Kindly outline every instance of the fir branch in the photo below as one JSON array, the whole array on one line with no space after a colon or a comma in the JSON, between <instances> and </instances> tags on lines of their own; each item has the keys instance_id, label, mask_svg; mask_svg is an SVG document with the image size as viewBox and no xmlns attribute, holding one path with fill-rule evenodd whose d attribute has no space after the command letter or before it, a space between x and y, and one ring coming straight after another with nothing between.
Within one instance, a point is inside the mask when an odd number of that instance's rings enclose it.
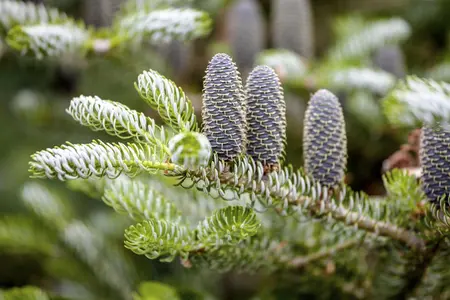
<instances>
[{"instance_id":1,"label":"fir branch","mask_svg":"<svg viewBox=\"0 0 450 300\"><path fill-rule=\"evenodd\" d=\"M443 82L437 82L432 80L422 79L414 76L410 76L398 84L383 101L383 105L384 111L389 121L395 125L421 127L422 123L431 125L439 122L450 123L450 85Z\"/></svg>"},{"instance_id":2,"label":"fir branch","mask_svg":"<svg viewBox=\"0 0 450 300\"><path fill-rule=\"evenodd\" d=\"M388 73L381 70L374 70L366 68L350 68L348 69L338 70L334 72L330 75L330 84L334 87L341 89L347 90L360 89L366 89L375 93L382 95L384 95L395 85L396 79L394 76Z\"/></svg>"},{"instance_id":3,"label":"fir branch","mask_svg":"<svg viewBox=\"0 0 450 300\"><path fill-rule=\"evenodd\" d=\"M188 7L192 6L193 0L154 0L150 1L142 0L127 0L121 9L121 13L126 14L130 14L142 11L149 12L159 9L163 9L172 7L173 8L177 8Z\"/></svg>"},{"instance_id":4,"label":"fir branch","mask_svg":"<svg viewBox=\"0 0 450 300\"><path fill-rule=\"evenodd\" d=\"M102 199L106 204L110 206L119 213L126 213L134 220L139 221L152 219L161 220L165 220L169 222L179 223L181 219L181 215L180 212L164 195L153 189L151 185L145 183L138 179L132 179L122 176L109 182L106 187Z\"/></svg>"},{"instance_id":5,"label":"fir branch","mask_svg":"<svg viewBox=\"0 0 450 300\"><path fill-rule=\"evenodd\" d=\"M429 210L426 219L428 227L432 228L438 232L442 235L449 235L450 231L450 207L448 204L448 197L443 196L436 204L432 203L429 207Z\"/></svg>"},{"instance_id":6,"label":"fir branch","mask_svg":"<svg viewBox=\"0 0 450 300\"><path fill-rule=\"evenodd\" d=\"M137 254L144 255L150 259L154 259L158 258L162 261L171 261L178 255L185 257L192 248L192 244L191 237L186 227L163 220L149 219L132 226L125 230L125 247Z\"/></svg>"},{"instance_id":7,"label":"fir branch","mask_svg":"<svg viewBox=\"0 0 450 300\"><path fill-rule=\"evenodd\" d=\"M198 225L196 235L201 244L200 248L207 247L216 247L225 244L235 244L256 234L261 225L253 209L247 208L240 206L229 206L214 212L212 216L207 218Z\"/></svg>"},{"instance_id":8,"label":"fir branch","mask_svg":"<svg viewBox=\"0 0 450 300\"><path fill-rule=\"evenodd\" d=\"M73 215L68 214L70 207L65 201L53 192L45 187L35 183L31 183L24 186L22 195L22 199L45 224L47 228L53 229L63 242L64 249L74 253L77 256L96 274L96 277L106 283L117 292L122 293L124 300L131 292L131 282L134 278L132 267L123 255L114 245L109 243L101 234L90 226L74 219Z\"/></svg>"},{"instance_id":9,"label":"fir branch","mask_svg":"<svg viewBox=\"0 0 450 300\"><path fill-rule=\"evenodd\" d=\"M96 96L80 96L72 99L69 108L65 111L69 114L80 124L88 127L94 131L104 131L110 135L118 137L122 139L128 139L133 138L136 142L145 143L156 146L161 149L162 155L159 160L165 160L170 152L167 147L167 142L168 135L164 128L156 125L155 121L144 114L130 109L124 105L113 101L103 100Z\"/></svg>"},{"instance_id":10,"label":"fir branch","mask_svg":"<svg viewBox=\"0 0 450 300\"><path fill-rule=\"evenodd\" d=\"M128 228L125 232L125 247L137 254L144 255L150 259L154 259L158 258L162 261L172 261L176 256L180 256L185 260L188 256L207 253L212 249L226 245L236 244L256 234L260 225L253 210L239 206L229 206L214 212L212 216L199 223L196 230L191 232L183 225L173 223L163 219L158 220L154 218L151 218Z\"/></svg>"},{"instance_id":11,"label":"fir branch","mask_svg":"<svg viewBox=\"0 0 450 300\"><path fill-rule=\"evenodd\" d=\"M194 107L181 88L178 87L173 81L169 80L154 70L148 70L139 75L137 83L135 83L135 87L140 95L150 107L156 110L164 121L177 132L184 131L197 131L198 127Z\"/></svg>"},{"instance_id":12,"label":"fir branch","mask_svg":"<svg viewBox=\"0 0 450 300\"><path fill-rule=\"evenodd\" d=\"M441 295L445 298L445 293L449 294L450 290L449 291L448 283L450 279L450 273L447 266L448 266L450 255L450 244L448 238L441 241L439 247L436 251L424 273L423 278L420 284L415 291L414 297L415 296L419 298L424 298L431 295Z\"/></svg>"},{"instance_id":13,"label":"fir branch","mask_svg":"<svg viewBox=\"0 0 450 300\"><path fill-rule=\"evenodd\" d=\"M378 221L362 215L362 214L356 212L352 212L341 205L335 203L327 204L322 202L313 209L312 211L316 213L326 214L328 212L331 214L332 218L338 221L343 222L349 226L353 225L360 229L382 236L386 236L399 241L411 248L418 251L422 251L425 246L425 241L414 232L410 231L387 222ZM319 208L319 205L323 207L323 209Z\"/></svg>"},{"instance_id":14,"label":"fir branch","mask_svg":"<svg viewBox=\"0 0 450 300\"><path fill-rule=\"evenodd\" d=\"M58 147L40 151L32 155L29 172L33 178L56 178L62 181L80 178L87 178L93 175L98 177L105 176L109 178L115 178L123 173L129 176L135 176L141 172L174 171L181 168L171 163L160 162L155 148L147 144L119 143L105 143L101 141L95 141L89 144L74 144L68 143Z\"/></svg>"},{"instance_id":15,"label":"fir branch","mask_svg":"<svg viewBox=\"0 0 450 300\"><path fill-rule=\"evenodd\" d=\"M95 231L109 239L117 239L121 240L123 237L123 230L132 224L132 219L128 218L126 215L118 213L113 210L100 210L96 211L90 215L87 221L92 228L95 228ZM100 200L101 196L97 199ZM110 181L116 181L116 179ZM120 177L125 177L124 175Z\"/></svg>"},{"instance_id":16,"label":"fir branch","mask_svg":"<svg viewBox=\"0 0 450 300\"><path fill-rule=\"evenodd\" d=\"M0 298L3 300L50 300L50 299L49 295L39 288L32 286L27 286L18 288L20 287L13 288L3 291L0 290Z\"/></svg>"},{"instance_id":17,"label":"fir branch","mask_svg":"<svg viewBox=\"0 0 450 300\"><path fill-rule=\"evenodd\" d=\"M132 38L142 39L148 37L151 42L155 44L162 43L167 43L173 40L186 40L195 39L207 35L211 29L212 21L207 13L189 8L180 9L174 8L169 8L148 12L142 11L126 16L118 21L119 33Z\"/></svg>"},{"instance_id":18,"label":"fir branch","mask_svg":"<svg viewBox=\"0 0 450 300\"><path fill-rule=\"evenodd\" d=\"M200 268L205 267L223 273L228 272L232 270L239 273L269 273L277 270L280 266L285 258L291 256L291 250L289 246L275 239L259 235L246 239L237 244L231 245L225 245L211 249L206 252L191 252L188 260L183 262L186 265Z\"/></svg>"},{"instance_id":19,"label":"fir branch","mask_svg":"<svg viewBox=\"0 0 450 300\"><path fill-rule=\"evenodd\" d=\"M406 205L410 208L415 207L419 201L423 199L424 197L423 191L420 188L419 182L415 176L410 174L407 170L401 169L394 169L382 175L382 179L387 192L388 196L392 198L398 198L402 200L402 206Z\"/></svg>"},{"instance_id":20,"label":"fir branch","mask_svg":"<svg viewBox=\"0 0 450 300\"><path fill-rule=\"evenodd\" d=\"M387 193L388 198L386 200L389 210L392 214L396 216L397 224L401 224L405 226L410 223L411 219L420 207L425 198L425 195L422 190L416 177L411 175L404 170L395 169L383 175L383 180ZM411 227L416 228L421 223L417 222Z\"/></svg>"},{"instance_id":21,"label":"fir branch","mask_svg":"<svg viewBox=\"0 0 450 300\"><path fill-rule=\"evenodd\" d=\"M0 26L6 31L17 25L36 24L47 24L64 22L68 20L67 15L53 8L48 8L41 3L37 4L30 2L26 2L14 0L2 0L0 3Z\"/></svg>"},{"instance_id":22,"label":"fir branch","mask_svg":"<svg viewBox=\"0 0 450 300\"><path fill-rule=\"evenodd\" d=\"M357 32L348 36L343 40L338 43L335 47L330 50L329 54L329 58L336 61L362 58L371 52L387 44L393 44L402 42L410 36L411 32L410 25L402 19L398 18L392 18L387 20L377 21L368 24Z\"/></svg>"},{"instance_id":23,"label":"fir branch","mask_svg":"<svg viewBox=\"0 0 450 300\"><path fill-rule=\"evenodd\" d=\"M64 203L58 196L43 185L36 182L27 182L22 188L21 197L26 207L30 209L38 216L42 219L51 227L64 228L71 219L73 219L74 214L70 206Z\"/></svg>"},{"instance_id":24,"label":"fir branch","mask_svg":"<svg viewBox=\"0 0 450 300\"><path fill-rule=\"evenodd\" d=\"M71 22L58 24L44 24L17 26L10 30L6 38L7 43L13 48L21 52L22 55L31 53L33 55L38 59L42 59L45 57L57 57L59 58L67 54L78 55L80 51L85 51L89 37L89 32L79 25Z\"/></svg>"},{"instance_id":25,"label":"fir branch","mask_svg":"<svg viewBox=\"0 0 450 300\"><path fill-rule=\"evenodd\" d=\"M398 299L407 298L412 295L417 288L423 280L428 268L429 268L439 251L441 244L443 240L440 239L436 242L432 244L434 245L428 247L427 251L423 255L418 258L413 256L410 260L412 262L407 265L408 273L406 284L403 289L394 297Z\"/></svg>"},{"instance_id":26,"label":"fir branch","mask_svg":"<svg viewBox=\"0 0 450 300\"><path fill-rule=\"evenodd\" d=\"M210 216L214 211L236 203L233 201L223 201L222 199L214 198L194 189L186 190L181 188L177 188L173 186L175 182L167 177L159 176L151 176L151 178L145 179L145 182L149 184L153 189L162 194L163 194L166 199L170 199L182 213L184 219L191 225L196 227L200 221L204 220L205 216Z\"/></svg>"},{"instance_id":27,"label":"fir branch","mask_svg":"<svg viewBox=\"0 0 450 300\"><path fill-rule=\"evenodd\" d=\"M367 235L364 231L360 231L352 227L348 227L343 223L326 222L326 220L322 220L312 219L309 215L299 212L290 216L286 216L278 214L264 214L261 216L263 223L262 231L266 234L276 237L281 240L288 241L293 246L303 250L296 255L306 256L309 254L319 252L325 249L329 249L352 240L356 241L365 239L366 243L376 239ZM269 221L262 216L271 216ZM287 258L292 260L292 257Z\"/></svg>"},{"instance_id":28,"label":"fir branch","mask_svg":"<svg viewBox=\"0 0 450 300\"><path fill-rule=\"evenodd\" d=\"M208 168L201 168L196 171L187 171L179 175L182 183L187 177L196 179L196 186L209 195L215 189L220 196L226 199L226 190L237 191L241 194L248 193L259 199L268 207L281 206L281 211L286 211L289 206L299 211L307 212L317 217L324 217L328 216L335 221L369 232L403 242L410 247L417 250L423 250L426 242L414 232L399 227L391 223L378 220L386 218L388 211L381 206L379 202L372 203L364 196L348 192L344 186L338 195L329 195L328 189L314 182L299 170L294 172L290 167L286 167L276 172L272 172L265 177L264 167L260 163L256 163L248 157L236 160L235 172L226 171L225 165L215 157Z\"/></svg>"},{"instance_id":29,"label":"fir branch","mask_svg":"<svg viewBox=\"0 0 450 300\"><path fill-rule=\"evenodd\" d=\"M127 299L132 291L131 287L136 275L130 263L119 249L112 244L105 240L103 236L81 221L73 221L62 230L61 234L66 245L75 250L78 255L92 270L95 274L97 278L106 283L122 296L123 299Z\"/></svg>"},{"instance_id":30,"label":"fir branch","mask_svg":"<svg viewBox=\"0 0 450 300\"><path fill-rule=\"evenodd\" d=\"M410 270L408 266L414 264L414 257L409 254L405 249L400 247L394 243L388 243L384 245L376 245L376 247L371 248L369 253L371 262L370 261L371 267L369 270L369 277L371 280L371 296L383 299L408 299L404 297L398 298L400 292L407 284L407 275Z\"/></svg>"}]
</instances>

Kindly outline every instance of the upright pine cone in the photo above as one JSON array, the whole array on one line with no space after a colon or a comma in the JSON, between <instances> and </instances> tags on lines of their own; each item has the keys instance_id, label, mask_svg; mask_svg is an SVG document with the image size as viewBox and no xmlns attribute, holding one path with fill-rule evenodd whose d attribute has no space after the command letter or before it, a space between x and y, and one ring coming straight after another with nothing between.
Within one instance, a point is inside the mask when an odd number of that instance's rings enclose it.
<instances>
[{"instance_id":1,"label":"upright pine cone","mask_svg":"<svg viewBox=\"0 0 450 300\"><path fill-rule=\"evenodd\" d=\"M236 66L229 55L223 54L216 54L210 62L207 68L204 83L202 116L203 120L203 132L210 142L213 151L217 153L219 158L229 162L241 153L245 152L246 126L246 121L245 117L246 109L245 100L241 78Z\"/></svg>"},{"instance_id":2,"label":"upright pine cone","mask_svg":"<svg viewBox=\"0 0 450 300\"><path fill-rule=\"evenodd\" d=\"M439 201L441 197L445 195L448 196L450 192L450 131L445 130L439 126L434 127L424 126L422 129L420 153L420 160L422 167L422 189L430 202L439 206Z\"/></svg>"},{"instance_id":3,"label":"upright pine cone","mask_svg":"<svg viewBox=\"0 0 450 300\"><path fill-rule=\"evenodd\" d=\"M262 162L265 165L271 166L279 164L281 158L284 150L286 127L286 111L282 88L279 80L273 69L267 66L258 66L251 71L247 81L246 88L247 105L248 109L247 114L247 122L248 126L247 139L247 152L254 160Z\"/></svg>"},{"instance_id":4,"label":"upright pine cone","mask_svg":"<svg viewBox=\"0 0 450 300\"><path fill-rule=\"evenodd\" d=\"M307 174L324 186L329 187L334 187L343 181L347 159L347 143L345 127L345 122L341 106L337 97L327 90L320 90L314 94L309 102L305 115L304 124L304 150L305 170Z\"/></svg>"}]
</instances>

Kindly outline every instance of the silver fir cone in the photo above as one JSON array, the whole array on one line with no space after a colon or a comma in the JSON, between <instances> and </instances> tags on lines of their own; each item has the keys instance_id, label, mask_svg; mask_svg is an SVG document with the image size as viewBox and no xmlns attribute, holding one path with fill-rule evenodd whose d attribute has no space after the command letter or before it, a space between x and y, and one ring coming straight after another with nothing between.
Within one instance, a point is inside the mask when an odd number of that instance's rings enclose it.
<instances>
[{"instance_id":1,"label":"silver fir cone","mask_svg":"<svg viewBox=\"0 0 450 300\"><path fill-rule=\"evenodd\" d=\"M245 100L241 77L234 62L228 54L219 53L214 56L209 63L204 81L202 116L203 120L203 132L210 142L213 151L217 154L219 158L225 161L231 161L240 154L245 152L246 127L246 120L245 116L246 110Z\"/></svg>"},{"instance_id":2,"label":"silver fir cone","mask_svg":"<svg viewBox=\"0 0 450 300\"><path fill-rule=\"evenodd\" d=\"M405 59L402 50L399 45L386 45L375 52L373 56L373 62L374 66L383 70L390 73L398 78L404 78L406 73Z\"/></svg>"},{"instance_id":3,"label":"silver fir cone","mask_svg":"<svg viewBox=\"0 0 450 300\"><path fill-rule=\"evenodd\" d=\"M450 191L450 132L440 126L423 126L421 136L420 159L422 170L421 183L423 191L430 202L439 206L439 201L442 196L448 196Z\"/></svg>"},{"instance_id":4,"label":"silver fir cone","mask_svg":"<svg viewBox=\"0 0 450 300\"><path fill-rule=\"evenodd\" d=\"M278 165L283 155L286 137L286 111L282 88L278 77L273 69L267 66L258 66L253 69L248 78L246 86L247 108L248 106L247 119L248 128L247 137L247 154L251 156L254 160L262 162L265 165Z\"/></svg>"},{"instance_id":5,"label":"silver fir cone","mask_svg":"<svg viewBox=\"0 0 450 300\"><path fill-rule=\"evenodd\" d=\"M248 75L254 65L256 55L263 50L265 42L265 24L260 3L256 0L236 0L227 12L226 27L226 33L231 49L232 54L239 69L243 74Z\"/></svg>"},{"instance_id":6,"label":"silver fir cone","mask_svg":"<svg viewBox=\"0 0 450 300\"><path fill-rule=\"evenodd\" d=\"M333 187L338 185L342 182L344 178L347 160L347 142L345 124L342 108L337 97L327 90L320 90L311 97L305 114L304 125L304 150L305 170L307 174L324 186L329 187Z\"/></svg>"}]
</instances>

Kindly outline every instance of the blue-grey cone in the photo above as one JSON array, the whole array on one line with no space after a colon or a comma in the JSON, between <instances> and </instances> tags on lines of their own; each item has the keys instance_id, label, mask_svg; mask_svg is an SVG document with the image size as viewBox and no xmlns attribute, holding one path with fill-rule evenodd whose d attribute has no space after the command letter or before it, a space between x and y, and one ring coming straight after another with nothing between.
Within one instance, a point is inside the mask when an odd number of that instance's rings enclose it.
<instances>
[{"instance_id":1,"label":"blue-grey cone","mask_svg":"<svg viewBox=\"0 0 450 300\"><path fill-rule=\"evenodd\" d=\"M345 127L345 122L341 106L336 96L327 90L320 90L311 97L305 114L304 125L304 152L305 170L307 174L324 186L329 187L333 187L338 185L342 182L344 178L347 160L347 141Z\"/></svg>"},{"instance_id":2,"label":"blue-grey cone","mask_svg":"<svg viewBox=\"0 0 450 300\"><path fill-rule=\"evenodd\" d=\"M220 53L215 55L209 63L204 80L203 103L202 111L203 125L203 132L210 142L213 151L217 153L218 157L226 161L231 161L240 154L245 152L246 124L246 119L245 117L246 109L244 93L240 76L236 66L229 55Z\"/></svg>"},{"instance_id":3,"label":"blue-grey cone","mask_svg":"<svg viewBox=\"0 0 450 300\"><path fill-rule=\"evenodd\" d=\"M420 154L420 159L422 170L421 184L424 192L430 202L439 206L439 201L442 196L448 196L450 189L450 131L445 129L440 126L425 126L422 128Z\"/></svg>"},{"instance_id":4,"label":"blue-grey cone","mask_svg":"<svg viewBox=\"0 0 450 300\"><path fill-rule=\"evenodd\" d=\"M250 74L247 81L246 88L247 105L248 109L247 114L247 123L248 127L247 138L247 154L251 156L254 160L259 161L266 165L278 165L282 157L284 150L286 136L286 111L282 88L278 77L273 69L267 66L257 66Z\"/></svg>"}]
</instances>

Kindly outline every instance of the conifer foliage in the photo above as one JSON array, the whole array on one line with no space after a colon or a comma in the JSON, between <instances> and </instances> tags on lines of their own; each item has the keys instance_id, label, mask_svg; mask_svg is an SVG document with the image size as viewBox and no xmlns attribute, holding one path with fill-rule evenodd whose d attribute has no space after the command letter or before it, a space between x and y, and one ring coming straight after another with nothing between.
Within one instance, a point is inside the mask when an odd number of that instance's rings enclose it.
<instances>
[{"instance_id":1,"label":"conifer foliage","mask_svg":"<svg viewBox=\"0 0 450 300\"><path fill-rule=\"evenodd\" d=\"M167 43L173 40L190 40L206 36L210 31L212 22L209 15L205 12L188 7L172 7L165 2L158 1L152 5L133 5L133 1L129 1L117 15L111 28L100 31L90 28L80 20L76 20L57 10L43 5L30 2L24 2L17 0L1 0L0 5L0 37L4 38L10 47L18 52L32 56L38 59L50 58L55 59L71 56L79 56L84 57L90 54L102 53L111 51L119 46L123 48L128 47L133 44L149 41L153 43Z\"/></svg>"},{"instance_id":2,"label":"conifer foliage","mask_svg":"<svg viewBox=\"0 0 450 300\"><path fill-rule=\"evenodd\" d=\"M355 34L341 28L342 39L329 54L326 63L315 70L314 90L305 113L303 128L304 167L297 168L285 162L286 132L286 105L279 77L287 76L289 83L301 81L311 71L298 54L287 50L268 50L256 61L268 63L255 66L244 84L232 57L224 53L214 54L206 68L202 92L201 125L190 98L178 84L150 68L136 75L135 90L144 102L158 115L161 122L124 104L92 95L73 97L66 111L78 124L107 134L119 141L95 140L89 143L68 143L32 153L29 165L30 177L63 181L71 189L99 199L121 218L123 224L108 216L105 228L77 218L68 200L35 181L25 184L21 196L26 207L50 229L50 235L30 220L11 218L0 218L0 249L13 244L25 252L34 251L51 260L65 260L57 271L77 279L86 291L95 284L128 300L136 286L137 272L123 253L164 262L181 262L182 266L202 271L207 269L219 272L254 272L260 275L296 272L306 290L316 280L355 294L360 298L383 295L417 296L431 292L438 297L448 286L449 272L441 269L448 264L450 221L447 198L449 192L450 88L446 83L412 77L396 83L397 78L382 71L368 70L364 64L367 55L383 45L403 40L410 34L409 25L400 18L365 24ZM325 86L344 88L349 91L363 89L386 95L381 105L389 121L395 125L423 127L421 149L422 176L421 183L409 174L396 170L383 176L388 196L374 198L362 192L355 192L344 182L347 162L346 123L340 101ZM75 53L87 54L95 51L100 33L52 9L39 5L0 0L0 25L7 42L12 48L40 59ZM208 14L190 7L192 1L131 1L122 8L112 27L101 34L109 42L108 51L119 45L125 46L146 41L156 43L204 37L211 28ZM133 299L151 299L157 291L176 300L179 295L166 286L146 282L140 286ZM48 299L46 292L30 287L0 292L7 299ZM305 56L312 56L312 41L309 37L310 26L291 48ZM117 249L104 237L120 231L119 239L126 249ZM297 9L310 6L308 1L289 1ZM99 280L84 278L85 268ZM288 1L280 0L279 8L286 9ZM311 17L308 9L302 17L309 22Z\"/></svg>"}]
</instances>

